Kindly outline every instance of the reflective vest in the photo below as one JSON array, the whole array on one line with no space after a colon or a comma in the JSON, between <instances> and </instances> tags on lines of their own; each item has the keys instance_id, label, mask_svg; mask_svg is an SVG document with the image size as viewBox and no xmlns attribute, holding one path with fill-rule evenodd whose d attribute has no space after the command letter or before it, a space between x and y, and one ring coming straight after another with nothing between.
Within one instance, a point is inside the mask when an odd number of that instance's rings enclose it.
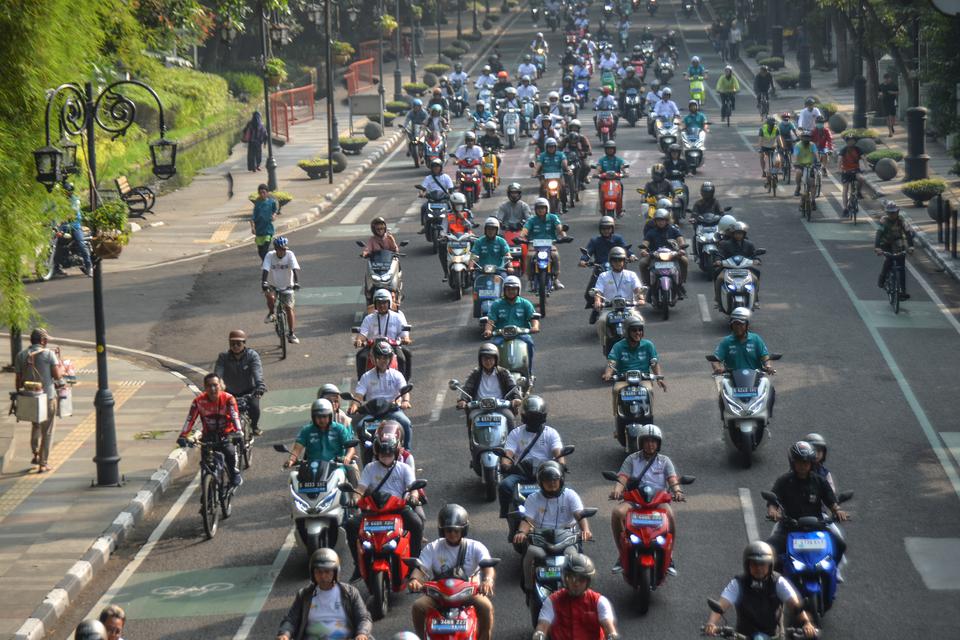
<instances>
[{"instance_id":1,"label":"reflective vest","mask_svg":"<svg viewBox=\"0 0 960 640\"><path fill-rule=\"evenodd\" d=\"M748 575L737 576L740 590L740 600L736 607L737 615L736 631L749 637L757 633L762 633L772 636L776 633L782 605L776 591L776 584L781 574L771 571L771 576L763 582L763 586L759 589L753 589L751 585L753 579Z\"/></svg>"},{"instance_id":2,"label":"reflective vest","mask_svg":"<svg viewBox=\"0 0 960 640\"><path fill-rule=\"evenodd\" d=\"M603 640L604 636L599 620L598 605L600 593L589 589L580 597L572 597L565 588L550 595L554 612L554 619L550 629L550 640Z\"/></svg>"}]
</instances>

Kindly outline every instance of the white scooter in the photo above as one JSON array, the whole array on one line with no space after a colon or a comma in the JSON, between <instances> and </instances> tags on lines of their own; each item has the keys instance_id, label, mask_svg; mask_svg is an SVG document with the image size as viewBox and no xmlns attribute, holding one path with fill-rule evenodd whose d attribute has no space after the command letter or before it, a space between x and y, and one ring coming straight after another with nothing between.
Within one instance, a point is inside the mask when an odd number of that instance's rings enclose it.
<instances>
[{"instance_id":1,"label":"white scooter","mask_svg":"<svg viewBox=\"0 0 960 640\"><path fill-rule=\"evenodd\" d=\"M732 256L720 262L720 273L716 276L719 280L719 295L717 301L718 308L724 314L728 316L738 307L744 307L753 311L756 299L758 282L752 268L760 264L759 256L766 253L765 249L756 249L753 259L742 256Z\"/></svg>"}]
</instances>

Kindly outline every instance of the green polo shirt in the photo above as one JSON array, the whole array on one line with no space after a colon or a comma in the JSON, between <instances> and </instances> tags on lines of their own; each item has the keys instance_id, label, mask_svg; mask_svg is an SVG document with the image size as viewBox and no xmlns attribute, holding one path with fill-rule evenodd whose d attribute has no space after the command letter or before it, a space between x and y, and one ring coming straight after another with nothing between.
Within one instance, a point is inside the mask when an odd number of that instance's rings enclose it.
<instances>
[{"instance_id":1,"label":"green polo shirt","mask_svg":"<svg viewBox=\"0 0 960 640\"><path fill-rule=\"evenodd\" d=\"M726 336L718 345L714 354L729 370L758 369L762 368L761 358L769 355L766 345L760 336L748 331L744 341L737 340L733 334Z\"/></svg>"},{"instance_id":2,"label":"green polo shirt","mask_svg":"<svg viewBox=\"0 0 960 640\"><path fill-rule=\"evenodd\" d=\"M476 258L477 264L481 267L488 265L492 265L499 268L505 265L505 257L510 255L510 247L503 237L497 236L492 240L484 236L475 240L470 251Z\"/></svg>"},{"instance_id":3,"label":"green polo shirt","mask_svg":"<svg viewBox=\"0 0 960 640\"><path fill-rule=\"evenodd\" d=\"M322 431L311 423L303 426L297 437L296 442L304 447L304 459L308 461L331 461L344 455L346 451L345 443L355 438L351 428L334 421L326 431Z\"/></svg>"},{"instance_id":4,"label":"green polo shirt","mask_svg":"<svg viewBox=\"0 0 960 640\"><path fill-rule=\"evenodd\" d=\"M488 317L496 329L502 329L507 326L516 326L520 328L530 328L533 317L536 312L533 303L519 295L512 304L506 298L502 298L493 303L490 309Z\"/></svg>"},{"instance_id":5,"label":"green polo shirt","mask_svg":"<svg viewBox=\"0 0 960 640\"><path fill-rule=\"evenodd\" d=\"M616 373L620 374L634 370L649 374L651 365L658 360L658 355L653 342L645 338L640 340L635 348L631 348L629 340L625 338L615 343L608 355L608 361L615 363Z\"/></svg>"},{"instance_id":6,"label":"green polo shirt","mask_svg":"<svg viewBox=\"0 0 960 640\"><path fill-rule=\"evenodd\" d=\"M524 227L528 230L528 239L535 240L547 239L554 240L558 239L558 234L562 227L560 217L553 213L549 213L542 219L536 215L529 217Z\"/></svg>"}]
</instances>

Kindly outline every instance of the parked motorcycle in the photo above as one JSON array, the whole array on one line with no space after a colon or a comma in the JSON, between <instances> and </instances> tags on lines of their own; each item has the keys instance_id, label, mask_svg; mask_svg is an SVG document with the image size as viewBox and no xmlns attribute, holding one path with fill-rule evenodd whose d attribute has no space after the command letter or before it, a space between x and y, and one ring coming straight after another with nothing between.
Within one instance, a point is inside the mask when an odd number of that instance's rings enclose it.
<instances>
[{"instance_id":1,"label":"parked motorcycle","mask_svg":"<svg viewBox=\"0 0 960 640\"><path fill-rule=\"evenodd\" d=\"M759 283L753 269L760 264L759 256L766 254L765 249L756 249L754 258L748 258L740 255L732 256L721 261L719 272L716 277L720 279L719 298L716 302L720 311L725 315L729 316L737 307L744 307L753 311L756 301L757 289Z\"/></svg>"},{"instance_id":2,"label":"parked motorcycle","mask_svg":"<svg viewBox=\"0 0 960 640\"><path fill-rule=\"evenodd\" d=\"M372 252L366 259L367 265L363 286L367 307L372 309L373 295L377 289L387 289L391 294L394 301L393 306L396 311L403 299L403 287L402 272L399 258L406 255L386 250ZM356 244L362 248L366 246L364 242L357 240ZM407 246L408 241L401 241L398 246L403 247Z\"/></svg>"},{"instance_id":3,"label":"parked motorcycle","mask_svg":"<svg viewBox=\"0 0 960 640\"><path fill-rule=\"evenodd\" d=\"M476 640L478 629L478 618L474 608L468 601L478 593L478 583L470 580L467 576L458 577L454 576L425 581L422 588L422 593L433 601L433 606L428 609L424 620L425 633L424 640ZM499 558L481 559L478 563L479 569L495 567L499 562ZM423 564L417 559L409 558L404 560L409 569L418 568L423 571Z\"/></svg>"},{"instance_id":4,"label":"parked motorcycle","mask_svg":"<svg viewBox=\"0 0 960 640\"><path fill-rule=\"evenodd\" d=\"M623 499L630 504L622 536L618 543L620 550L620 562L624 579L636 592L636 610L644 616L649 609L652 592L662 585L670 568L675 540L669 529L669 515L664 505L668 505L674 498L670 493L657 489L637 478L631 478L625 483ZM611 471L602 471L604 479L616 482L620 481L616 473ZM678 481L683 485L692 484L696 479L691 476L681 476Z\"/></svg>"},{"instance_id":5,"label":"parked motorcycle","mask_svg":"<svg viewBox=\"0 0 960 640\"><path fill-rule=\"evenodd\" d=\"M65 223L61 224L52 223L51 228L51 236L48 249L42 262L38 263L37 274L39 281L50 281L58 267L64 270L73 267L83 267L84 263L75 240L71 233L70 225ZM94 256L89 234L85 231L83 241L86 247L88 255Z\"/></svg>"},{"instance_id":6,"label":"parked motorcycle","mask_svg":"<svg viewBox=\"0 0 960 640\"><path fill-rule=\"evenodd\" d=\"M627 453L634 453L640 449L640 428L644 425L653 423L653 393L642 384L645 380L651 382L663 378L663 376L633 370L620 374L616 374L611 378L615 382L623 381L628 384L618 392L617 411L615 416L617 440Z\"/></svg>"},{"instance_id":7,"label":"parked motorcycle","mask_svg":"<svg viewBox=\"0 0 960 640\"><path fill-rule=\"evenodd\" d=\"M696 174L699 167L703 166L704 158L706 131L697 127L689 127L681 135L681 143L684 156L692 174Z\"/></svg>"},{"instance_id":8,"label":"parked motorcycle","mask_svg":"<svg viewBox=\"0 0 960 640\"><path fill-rule=\"evenodd\" d=\"M679 118L675 117L671 119L661 118L655 118L654 131L658 146L663 154L667 154L670 145L676 143L680 132L679 127Z\"/></svg>"},{"instance_id":9,"label":"parked motorcycle","mask_svg":"<svg viewBox=\"0 0 960 640\"><path fill-rule=\"evenodd\" d=\"M626 90L624 97L624 102L623 115L631 127L635 127L641 116L641 97L637 89L631 88Z\"/></svg>"},{"instance_id":10,"label":"parked motorcycle","mask_svg":"<svg viewBox=\"0 0 960 640\"><path fill-rule=\"evenodd\" d=\"M468 159L458 161L457 166L456 181L459 191L464 194L467 200L467 209L472 208L475 203L480 200L480 194L482 178L480 166L481 161Z\"/></svg>"},{"instance_id":11,"label":"parked motorcycle","mask_svg":"<svg viewBox=\"0 0 960 640\"><path fill-rule=\"evenodd\" d=\"M674 241L670 241L671 247L663 247L652 252L652 258L650 266L650 289L648 300L653 307L660 310L665 321L669 318L670 310L677 303L679 294L680 274L678 261L680 254L680 249Z\"/></svg>"},{"instance_id":12,"label":"parked motorcycle","mask_svg":"<svg viewBox=\"0 0 960 640\"><path fill-rule=\"evenodd\" d=\"M720 379L719 387L721 418L724 426L734 447L739 451L743 467L748 469L752 464L753 453L760 444L767 429L773 400L775 395L770 376L759 370L746 369L742 370L726 370L721 374L713 374ZM711 362L718 362L717 358L712 353L705 358ZM780 360L782 354L770 354L770 360Z\"/></svg>"},{"instance_id":13,"label":"parked motorcycle","mask_svg":"<svg viewBox=\"0 0 960 640\"><path fill-rule=\"evenodd\" d=\"M537 294L539 301L540 315L546 317L546 299L554 287L555 276L552 271L551 252L553 244L571 243L574 239L570 236L566 236L555 241L550 239L541 239L527 240L519 238L515 239L514 243L526 243L534 249L534 256L531 266L532 270L529 274L531 285L531 292Z\"/></svg>"}]
</instances>

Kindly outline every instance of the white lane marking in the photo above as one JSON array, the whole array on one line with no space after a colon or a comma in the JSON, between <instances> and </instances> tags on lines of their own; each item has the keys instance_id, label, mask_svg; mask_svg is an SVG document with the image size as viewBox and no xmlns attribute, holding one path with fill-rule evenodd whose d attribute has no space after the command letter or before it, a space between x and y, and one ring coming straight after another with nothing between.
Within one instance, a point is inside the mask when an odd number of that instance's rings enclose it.
<instances>
[{"instance_id":1,"label":"white lane marking","mask_svg":"<svg viewBox=\"0 0 960 640\"><path fill-rule=\"evenodd\" d=\"M711 323L711 317L707 300L705 294L697 294L698 302L701 316L703 323Z\"/></svg>"},{"instance_id":2,"label":"white lane marking","mask_svg":"<svg viewBox=\"0 0 960 640\"><path fill-rule=\"evenodd\" d=\"M321 218L300 228L306 228L324 223L339 213L342 208L352 199L355 194L359 193L380 170L382 167L387 166L400 151L408 149L405 144L399 144L396 149L376 164L371 172L343 197L336 207L334 207L331 211Z\"/></svg>"},{"instance_id":3,"label":"white lane marking","mask_svg":"<svg viewBox=\"0 0 960 640\"><path fill-rule=\"evenodd\" d=\"M359 219L373 203L376 199L375 195L361 198L361 199L340 222L340 224L349 224L353 223Z\"/></svg>"},{"instance_id":4,"label":"white lane marking","mask_svg":"<svg viewBox=\"0 0 960 640\"><path fill-rule=\"evenodd\" d=\"M439 421L447 391L445 384L438 392L435 398L428 423L434 423ZM473 307L472 301L468 298L469 302L462 305L457 317L457 323L453 326L458 327L467 326L471 316ZM447 349L435 367L435 371L445 371L449 370L455 350Z\"/></svg>"},{"instance_id":5,"label":"white lane marking","mask_svg":"<svg viewBox=\"0 0 960 640\"><path fill-rule=\"evenodd\" d=\"M295 528L291 528L270 569L267 578L261 582L261 586L240 627L234 636L232 640L246 640L250 634L272 590L277 578L285 565L296 543L296 537Z\"/></svg>"},{"instance_id":6,"label":"white lane marking","mask_svg":"<svg viewBox=\"0 0 960 640\"><path fill-rule=\"evenodd\" d=\"M420 203L414 202L404 211L404 216L409 216L420 212Z\"/></svg>"},{"instance_id":7,"label":"white lane marking","mask_svg":"<svg viewBox=\"0 0 960 640\"><path fill-rule=\"evenodd\" d=\"M139 550L132 561L124 568L105 593L86 615L85 619L95 618L99 616L100 611L114 600L129 580L136 572L149 555L191 497L199 485L200 473L198 472L191 482L151 534L145 544ZM73 637L72 632L69 637Z\"/></svg>"},{"instance_id":8,"label":"white lane marking","mask_svg":"<svg viewBox=\"0 0 960 640\"><path fill-rule=\"evenodd\" d=\"M955 590L960 589L960 538L933 538L905 537L904 542L906 550L915 568L922 578L926 587L931 590Z\"/></svg>"},{"instance_id":9,"label":"white lane marking","mask_svg":"<svg viewBox=\"0 0 960 640\"><path fill-rule=\"evenodd\" d=\"M434 405L432 409L429 422L432 423L438 421L443 408L443 405L446 393L446 388L439 390L434 401Z\"/></svg>"},{"instance_id":10,"label":"white lane marking","mask_svg":"<svg viewBox=\"0 0 960 640\"><path fill-rule=\"evenodd\" d=\"M738 490L748 542L751 542L760 539L754 507L751 494L749 488L739 488Z\"/></svg>"}]
</instances>

